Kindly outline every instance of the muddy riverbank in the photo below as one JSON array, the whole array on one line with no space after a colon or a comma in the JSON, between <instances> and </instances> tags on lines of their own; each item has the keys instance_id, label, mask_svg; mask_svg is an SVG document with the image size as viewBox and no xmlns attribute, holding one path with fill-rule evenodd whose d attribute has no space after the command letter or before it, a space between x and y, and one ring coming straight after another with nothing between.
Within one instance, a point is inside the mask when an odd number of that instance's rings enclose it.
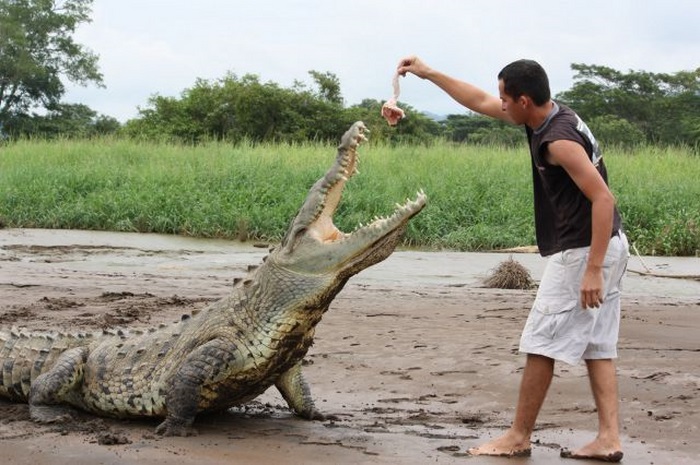
<instances>
[{"instance_id":1,"label":"muddy riverbank","mask_svg":"<svg viewBox=\"0 0 700 465\"><path fill-rule=\"evenodd\" d=\"M535 292L486 289L482 283L487 274L512 254L398 251L384 262L352 278L318 326L316 342L307 357L306 374L318 407L337 419L312 423L294 418L273 389L248 406L197 420L198 437L162 438L155 435L153 422L108 420L82 414L73 424L41 427L28 421L27 406L0 401L0 455L5 463L94 464L167 463L348 464L503 463L503 459L464 458L464 450L501 431L511 420L523 361L516 344ZM170 322L229 293L233 278L242 276L266 254L266 245L156 235L0 229L0 325L38 329L95 330L108 327L147 327ZM626 464L688 464L700 462L699 428L700 422L700 375L698 371L700 316L700 280L641 275L647 268L655 274L685 276L700 275L700 258L632 257L626 282L618 367ZM531 459L509 459L508 463L564 463L557 453L561 447L574 448L595 436L596 416L583 366L559 365L535 435ZM533 253L511 255L539 279L545 261Z\"/></svg>"}]
</instances>

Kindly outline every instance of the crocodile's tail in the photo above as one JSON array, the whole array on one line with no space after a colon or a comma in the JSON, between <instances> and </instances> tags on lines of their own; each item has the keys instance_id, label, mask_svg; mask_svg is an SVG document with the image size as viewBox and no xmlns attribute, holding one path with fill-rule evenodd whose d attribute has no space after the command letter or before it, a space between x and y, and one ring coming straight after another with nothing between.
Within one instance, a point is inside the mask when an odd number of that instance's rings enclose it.
<instances>
[{"instance_id":1,"label":"crocodile's tail","mask_svg":"<svg viewBox=\"0 0 700 465\"><path fill-rule=\"evenodd\" d=\"M12 400L26 402L32 381L38 376L52 366L61 353L70 348L88 345L93 338L93 334L66 334L54 332L46 333L32 333L13 328L9 330L0 329L0 397L8 398Z\"/></svg>"}]
</instances>

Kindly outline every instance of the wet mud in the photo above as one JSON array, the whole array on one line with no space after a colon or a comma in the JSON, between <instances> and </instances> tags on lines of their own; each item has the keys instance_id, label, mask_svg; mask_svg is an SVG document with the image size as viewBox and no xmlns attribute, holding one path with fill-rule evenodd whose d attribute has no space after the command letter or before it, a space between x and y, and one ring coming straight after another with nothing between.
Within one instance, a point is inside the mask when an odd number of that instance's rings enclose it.
<instances>
[{"instance_id":1,"label":"wet mud","mask_svg":"<svg viewBox=\"0 0 700 465\"><path fill-rule=\"evenodd\" d=\"M274 388L249 404L218 415L202 416L196 421L197 437L163 438L154 434L155 421L113 420L76 412L74 421L58 425L36 425L29 420L27 405L0 400L0 456L10 464L174 463L342 464L502 463L503 459L469 459L464 450L505 430L512 418L523 361L516 344L536 290L503 290L486 288L482 280L502 261L511 257L525 265L537 281L545 262L534 254L478 254L399 251L386 261L352 278L318 326L316 340L305 362L305 372L318 407L333 419L312 423L293 416ZM228 294L234 278L242 276L266 254L265 244L245 244L159 236L64 231L0 230L0 326L38 330L95 331L124 327L145 328L169 323ZM625 464L699 464L700 375L698 371L700 316L700 281L668 279L631 273L626 278L618 365ZM560 364L534 434L532 458L509 459L508 463L567 463L558 456L560 448L574 448L594 438L597 418L584 367ZM644 257L645 266L656 266L665 273L689 275L700 268L700 260ZM640 267L632 258L630 268Z\"/></svg>"}]
</instances>

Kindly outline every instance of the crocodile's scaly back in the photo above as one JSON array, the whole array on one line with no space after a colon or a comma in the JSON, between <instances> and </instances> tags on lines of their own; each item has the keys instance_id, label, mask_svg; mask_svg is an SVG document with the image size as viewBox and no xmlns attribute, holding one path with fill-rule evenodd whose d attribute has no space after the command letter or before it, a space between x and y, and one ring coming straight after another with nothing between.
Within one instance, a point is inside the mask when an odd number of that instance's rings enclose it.
<instances>
[{"instance_id":1,"label":"crocodile's scaly back","mask_svg":"<svg viewBox=\"0 0 700 465\"><path fill-rule=\"evenodd\" d=\"M274 384L296 414L309 419L323 418L316 409L301 371L301 363L313 340L315 328L335 297L351 276L389 256L397 245L409 220L425 206L426 196L421 192L392 213L350 233L341 232L333 223L333 216L340 201L345 184L357 171L358 160L357 147L365 139L366 127L358 121L342 137L335 162L324 176L313 185L280 245L269 254L260 266L236 283L230 295L182 321L144 333L119 333L90 336L70 335L27 335L15 330L0 332L2 375L1 396L29 403L31 417L38 421L55 421L65 417L65 406L75 407L98 414L117 417L155 416L166 418L155 431L167 435L185 435L198 413L222 410L249 401Z\"/></svg>"}]
</instances>

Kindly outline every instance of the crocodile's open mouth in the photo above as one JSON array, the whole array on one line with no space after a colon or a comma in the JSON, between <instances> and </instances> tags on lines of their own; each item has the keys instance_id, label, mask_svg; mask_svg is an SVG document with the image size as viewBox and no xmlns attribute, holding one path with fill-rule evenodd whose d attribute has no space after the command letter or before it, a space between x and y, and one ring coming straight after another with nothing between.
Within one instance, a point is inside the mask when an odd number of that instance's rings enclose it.
<instances>
[{"instance_id":1,"label":"crocodile's open mouth","mask_svg":"<svg viewBox=\"0 0 700 465\"><path fill-rule=\"evenodd\" d=\"M405 203L396 205L396 209L391 215L384 217L375 217L371 223L366 225L360 224L358 229L349 234L343 232L337 228L333 221L333 217L342 197L342 192L347 181L358 172L358 166L359 156L356 149L363 142L367 140L365 133L369 132L363 124L357 123L346 134L350 140L343 140L347 145L348 150L341 150L345 146L341 142L338 159L335 165L322 180L319 190L326 193L325 200L315 220L310 224L308 233L314 236L319 242L326 243L345 239L355 234L363 234L363 231L382 231L387 232L409 219L424 207L426 200L426 196L422 190L417 193L415 200L407 199Z\"/></svg>"},{"instance_id":2,"label":"crocodile's open mouth","mask_svg":"<svg viewBox=\"0 0 700 465\"><path fill-rule=\"evenodd\" d=\"M337 263L349 260L355 257L368 254L389 236L400 235L409 219L422 210L428 200L424 192L419 191L413 200L407 199L405 203L397 205L395 211L388 216L376 218L369 224L359 226L354 232L346 233L338 229L333 221L333 216L340 202L345 183L357 173L358 160L357 147L366 140L367 127L361 122L356 122L344 135L338 148L338 154L333 165L322 178L318 180L310 190L302 207L293 222L282 244L288 253L292 253L299 246L314 246L317 250L309 253L317 258L322 255L323 260ZM387 256L392 252L395 244L391 244ZM322 254L319 249L326 249Z\"/></svg>"}]
</instances>

